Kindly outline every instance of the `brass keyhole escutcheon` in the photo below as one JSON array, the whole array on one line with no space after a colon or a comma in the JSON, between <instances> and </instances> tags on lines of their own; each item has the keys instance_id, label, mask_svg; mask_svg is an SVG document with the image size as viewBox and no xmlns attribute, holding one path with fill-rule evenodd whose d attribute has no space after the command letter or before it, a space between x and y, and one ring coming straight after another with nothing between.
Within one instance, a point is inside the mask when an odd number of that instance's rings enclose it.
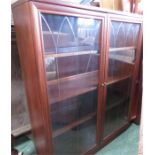
<instances>
[{"instance_id":1,"label":"brass keyhole escutcheon","mask_svg":"<svg viewBox=\"0 0 155 155\"><path fill-rule=\"evenodd\" d=\"M101 86L104 87L104 85L106 84L102 83Z\"/></svg>"}]
</instances>

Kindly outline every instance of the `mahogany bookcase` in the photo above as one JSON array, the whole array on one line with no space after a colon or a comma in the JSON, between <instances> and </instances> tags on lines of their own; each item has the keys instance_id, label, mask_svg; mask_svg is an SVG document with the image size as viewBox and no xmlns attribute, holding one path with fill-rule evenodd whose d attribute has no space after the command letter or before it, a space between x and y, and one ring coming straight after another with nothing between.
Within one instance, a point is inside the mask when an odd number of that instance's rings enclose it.
<instances>
[{"instance_id":1,"label":"mahogany bookcase","mask_svg":"<svg viewBox=\"0 0 155 155\"><path fill-rule=\"evenodd\" d=\"M21 0L12 5L13 16L17 38L18 47L22 72L25 83L27 98L33 135L38 155L50 155L52 154L65 155L92 154L109 142L129 126L132 121L137 117L134 111L135 87L138 76L140 60L142 52L142 16L133 14L106 10L96 7L84 6L49 0Z\"/></svg>"}]
</instances>

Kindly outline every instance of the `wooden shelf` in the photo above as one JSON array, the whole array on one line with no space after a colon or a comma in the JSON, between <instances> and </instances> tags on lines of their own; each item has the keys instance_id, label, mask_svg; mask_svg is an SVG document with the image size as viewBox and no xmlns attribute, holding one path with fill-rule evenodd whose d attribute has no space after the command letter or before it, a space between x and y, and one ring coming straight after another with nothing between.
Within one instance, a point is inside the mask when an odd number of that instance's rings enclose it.
<instances>
[{"instance_id":1,"label":"wooden shelf","mask_svg":"<svg viewBox=\"0 0 155 155\"><path fill-rule=\"evenodd\" d=\"M116 55L109 55L109 59L111 59L119 61L123 63L127 63L128 64L133 65L136 63L133 62L133 58L129 57L130 56Z\"/></svg>"},{"instance_id":2,"label":"wooden shelf","mask_svg":"<svg viewBox=\"0 0 155 155\"><path fill-rule=\"evenodd\" d=\"M49 54L51 53L45 54L46 59L48 57L53 57L57 58L66 57L72 56L85 55L91 54L95 55L99 55L98 52L99 51L93 50L91 51L87 51L73 52L65 53L53 54Z\"/></svg>"},{"instance_id":3,"label":"wooden shelf","mask_svg":"<svg viewBox=\"0 0 155 155\"><path fill-rule=\"evenodd\" d=\"M56 31L53 32L52 30L52 32L48 31L42 31L44 35L52 35L50 34L55 35L68 36L68 33L64 33Z\"/></svg>"},{"instance_id":4,"label":"wooden shelf","mask_svg":"<svg viewBox=\"0 0 155 155\"><path fill-rule=\"evenodd\" d=\"M11 134L16 137L21 135L25 133L30 131L31 130L31 126L32 125L28 124L24 126L22 126L19 128L15 129L11 131Z\"/></svg>"},{"instance_id":5,"label":"wooden shelf","mask_svg":"<svg viewBox=\"0 0 155 155\"><path fill-rule=\"evenodd\" d=\"M88 45L90 46L86 45L78 45L73 42L70 42L68 43L63 46L60 46L60 44L57 48L58 53L66 53L73 52L88 51L92 51L92 46ZM56 49L55 46L48 46L46 47L45 45L45 52L44 50L45 55L48 54L46 55L50 54L54 54L56 53ZM96 45L94 45L93 48L94 51L99 51L99 47Z\"/></svg>"},{"instance_id":6,"label":"wooden shelf","mask_svg":"<svg viewBox=\"0 0 155 155\"><path fill-rule=\"evenodd\" d=\"M98 88L96 87L90 87L92 88L81 89L77 91L74 90L70 91L67 92L59 97L51 97L49 100L50 103L53 104L57 102L59 102L70 98L84 94L95 90Z\"/></svg>"},{"instance_id":7,"label":"wooden shelf","mask_svg":"<svg viewBox=\"0 0 155 155\"><path fill-rule=\"evenodd\" d=\"M106 85L112 84L118 82L132 77L132 75L126 75L128 76L118 77L108 77L108 82L106 82Z\"/></svg>"},{"instance_id":8,"label":"wooden shelf","mask_svg":"<svg viewBox=\"0 0 155 155\"><path fill-rule=\"evenodd\" d=\"M94 112L92 113L87 116L80 119L79 120L72 123L60 129L58 129L55 131L53 133L52 137L54 138L66 132L75 127L80 125L81 124L82 124L87 121L92 119L92 118L96 116L96 112Z\"/></svg>"},{"instance_id":9,"label":"wooden shelf","mask_svg":"<svg viewBox=\"0 0 155 155\"><path fill-rule=\"evenodd\" d=\"M106 110L108 111L114 108L119 106L119 104L120 106L122 102L123 104L123 102L128 100L128 98L122 98L117 101L115 101L115 103L109 106L108 105ZM113 101L108 101L111 102Z\"/></svg>"},{"instance_id":10,"label":"wooden shelf","mask_svg":"<svg viewBox=\"0 0 155 155\"><path fill-rule=\"evenodd\" d=\"M89 72L72 76L58 79L56 80L52 80L47 82L48 86L49 96L49 103L52 104L66 99L80 95L97 89L98 81L98 71L91 71L93 72Z\"/></svg>"},{"instance_id":11,"label":"wooden shelf","mask_svg":"<svg viewBox=\"0 0 155 155\"><path fill-rule=\"evenodd\" d=\"M122 51L130 50L134 50L137 49L133 46L128 46L130 47L125 47L111 48L110 47L109 52Z\"/></svg>"},{"instance_id":12,"label":"wooden shelf","mask_svg":"<svg viewBox=\"0 0 155 155\"><path fill-rule=\"evenodd\" d=\"M98 74L98 70L94 71L93 71L79 74L66 77L52 80L48 81L47 82L48 85L56 84L57 82L57 85L59 80L59 84L61 82L71 81L75 79L79 79L88 77L97 75Z\"/></svg>"}]
</instances>

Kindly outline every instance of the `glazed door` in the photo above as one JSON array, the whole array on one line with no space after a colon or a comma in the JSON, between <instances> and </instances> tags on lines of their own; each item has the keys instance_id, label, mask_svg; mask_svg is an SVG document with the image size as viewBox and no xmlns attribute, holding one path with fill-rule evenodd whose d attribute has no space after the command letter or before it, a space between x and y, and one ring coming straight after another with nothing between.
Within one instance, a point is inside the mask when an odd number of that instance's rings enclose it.
<instances>
[{"instance_id":1,"label":"glazed door","mask_svg":"<svg viewBox=\"0 0 155 155\"><path fill-rule=\"evenodd\" d=\"M133 81L133 79L137 54L138 41L140 29L140 25L139 23L135 23L123 21L118 21L112 18L109 22L109 28L108 45L109 43L107 58L107 63L106 78L105 87L106 99L104 105L104 122L103 137L105 138L121 128L126 125L129 121L128 117L131 99L131 92Z\"/></svg>"},{"instance_id":2,"label":"glazed door","mask_svg":"<svg viewBox=\"0 0 155 155\"><path fill-rule=\"evenodd\" d=\"M92 147L96 145L96 122L98 98L98 80L99 76L100 40L101 25L102 23L100 19L88 18L73 16L58 15L54 14L42 13L40 15L41 18L42 38L44 49L43 56L44 54L44 65L45 67L48 93L49 109L50 116L51 120L53 144L53 150L54 154L59 155L78 155L84 153Z\"/></svg>"}]
</instances>

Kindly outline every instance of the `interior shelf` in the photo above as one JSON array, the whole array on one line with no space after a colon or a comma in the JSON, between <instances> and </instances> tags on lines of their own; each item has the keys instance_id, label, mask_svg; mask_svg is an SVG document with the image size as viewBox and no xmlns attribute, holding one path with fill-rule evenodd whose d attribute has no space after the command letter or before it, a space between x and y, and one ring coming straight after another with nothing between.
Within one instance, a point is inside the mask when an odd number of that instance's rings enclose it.
<instances>
[{"instance_id":1,"label":"interior shelf","mask_svg":"<svg viewBox=\"0 0 155 155\"><path fill-rule=\"evenodd\" d=\"M98 71L91 71L93 72L89 72L72 76L58 79L49 81L47 82L49 91L49 99L50 103L55 103L69 98L83 94L97 89L98 81Z\"/></svg>"},{"instance_id":2,"label":"interior shelf","mask_svg":"<svg viewBox=\"0 0 155 155\"><path fill-rule=\"evenodd\" d=\"M91 51L85 51L73 52L63 53L55 54L51 53L45 54L45 57L53 57L57 58L64 57L72 56L83 55L91 54L95 55L99 55L98 52L99 51L93 50Z\"/></svg>"},{"instance_id":3,"label":"interior shelf","mask_svg":"<svg viewBox=\"0 0 155 155\"><path fill-rule=\"evenodd\" d=\"M130 46L128 47L124 47L110 48L109 50L110 52L121 51L131 50L135 50L136 48L134 46Z\"/></svg>"},{"instance_id":4,"label":"interior shelf","mask_svg":"<svg viewBox=\"0 0 155 155\"><path fill-rule=\"evenodd\" d=\"M116 100L118 101L113 101L113 97L109 102L115 102L115 103L108 106L107 105L106 111L108 111L114 108L119 106L124 102L128 100L127 96L126 98L122 98L120 100L120 98Z\"/></svg>"},{"instance_id":5,"label":"interior shelf","mask_svg":"<svg viewBox=\"0 0 155 155\"><path fill-rule=\"evenodd\" d=\"M131 65L132 65L136 64L133 62L133 58L128 56L118 55L110 55L109 58L112 59L122 62L127 63Z\"/></svg>"},{"instance_id":6,"label":"interior shelf","mask_svg":"<svg viewBox=\"0 0 155 155\"><path fill-rule=\"evenodd\" d=\"M88 121L92 119L92 118L96 116L96 112L92 112L94 113L91 113L85 117L82 118L77 121L74 122L60 129L56 129L58 130L54 131L52 137L53 135L53 139L54 138L66 132L75 127L81 125L79 124L83 124L83 123Z\"/></svg>"},{"instance_id":7,"label":"interior shelf","mask_svg":"<svg viewBox=\"0 0 155 155\"><path fill-rule=\"evenodd\" d=\"M135 56L134 54L135 52L133 50L137 49L133 46L130 47L125 47L111 48L109 50L110 54L109 55L109 59L111 59L119 61L122 63L126 63L132 65L134 65L134 60Z\"/></svg>"},{"instance_id":8,"label":"interior shelf","mask_svg":"<svg viewBox=\"0 0 155 155\"><path fill-rule=\"evenodd\" d=\"M19 128L15 129L11 131L11 134L15 137L19 136L25 133L30 131L31 129L31 125L29 124L22 126Z\"/></svg>"},{"instance_id":9,"label":"interior shelf","mask_svg":"<svg viewBox=\"0 0 155 155\"><path fill-rule=\"evenodd\" d=\"M70 98L83 94L87 93L88 92L93 91L97 89L97 87L90 87L92 88L87 88L83 89L85 88L78 90L73 90L75 91L72 90L65 93L59 97L54 97L56 98L52 97L54 98L51 97L49 102L53 104L54 103L62 101L67 99Z\"/></svg>"},{"instance_id":10,"label":"interior shelf","mask_svg":"<svg viewBox=\"0 0 155 155\"><path fill-rule=\"evenodd\" d=\"M78 79L76 80L81 79L83 79L84 78L97 76L98 78L97 73L98 75L98 70L95 71L89 72L88 72L75 75L66 77L53 80L47 81L47 84L50 85L57 84L63 82L75 80Z\"/></svg>"},{"instance_id":11,"label":"interior shelf","mask_svg":"<svg viewBox=\"0 0 155 155\"><path fill-rule=\"evenodd\" d=\"M132 77L132 74L125 76L120 77L122 76L117 76L113 77L115 76L109 77L108 78L108 82L106 82L107 85L111 84L124 80Z\"/></svg>"},{"instance_id":12,"label":"interior shelf","mask_svg":"<svg viewBox=\"0 0 155 155\"><path fill-rule=\"evenodd\" d=\"M53 47L45 48L44 51L45 49L44 53L45 55L48 54L63 53L67 53L71 52L75 51L73 52L86 51L91 51L92 49L96 51L100 51L99 50L97 46L94 47L93 45L93 47L89 45L77 45L76 43L76 45L71 42L72 43L68 43L67 46L63 45L65 46Z\"/></svg>"},{"instance_id":13,"label":"interior shelf","mask_svg":"<svg viewBox=\"0 0 155 155\"><path fill-rule=\"evenodd\" d=\"M65 33L64 33L56 31L52 32L54 31L43 31L42 30L43 34L48 35L52 35L50 34L54 35L58 35L67 36L69 34Z\"/></svg>"}]
</instances>

